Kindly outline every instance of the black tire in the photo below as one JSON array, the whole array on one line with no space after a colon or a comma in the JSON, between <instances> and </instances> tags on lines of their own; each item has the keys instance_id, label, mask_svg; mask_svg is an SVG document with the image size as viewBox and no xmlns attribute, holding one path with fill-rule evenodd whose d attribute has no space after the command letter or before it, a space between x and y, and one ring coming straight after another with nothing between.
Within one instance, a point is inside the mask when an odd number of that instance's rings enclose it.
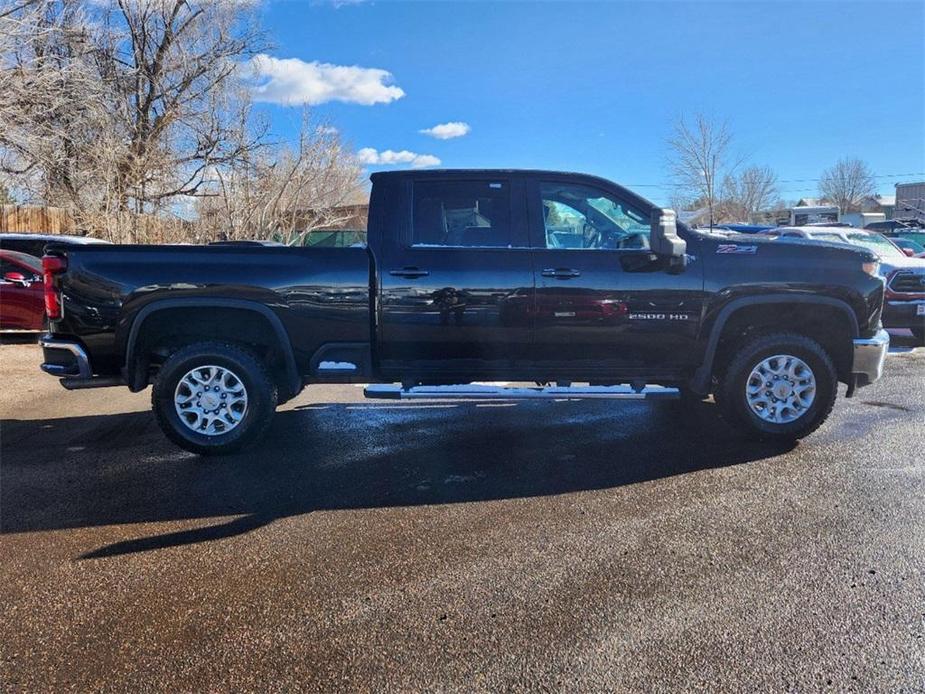
<instances>
[{"instance_id":1,"label":"black tire","mask_svg":"<svg viewBox=\"0 0 925 694\"><path fill-rule=\"evenodd\" d=\"M925 346L925 328L912 328L911 330L913 335L914 341L917 346Z\"/></svg>"},{"instance_id":2,"label":"black tire","mask_svg":"<svg viewBox=\"0 0 925 694\"><path fill-rule=\"evenodd\" d=\"M817 429L828 417L834 405L837 393L837 373L831 358L819 343L807 337L791 333L776 333L757 337L745 343L733 354L728 366L720 378L714 398L724 419L732 426L755 438L777 441L792 441L805 437ZM792 421L781 423L767 421L753 411L746 396L746 386L752 370L764 360L777 355L790 355L802 360L811 370L816 382L816 389L812 403Z\"/></svg>"},{"instance_id":3,"label":"black tire","mask_svg":"<svg viewBox=\"0 0 925 694\"><path fill-rule=\"evenodd\" d=\"M233 452L253 442L264 432L276 409L278 396L277 387L261 360L247 349L221 342L200 342L183 347L168 358L159 371L152 390L152 405L159 425L167 437L183 449L202 455L219 455ZM175 395L180 380L194 368L214 365L229 370L245 386L247 398L242 419L227 432L209 435L195 431L182 421L175 405Z\"/></svg>"}]
</instances>

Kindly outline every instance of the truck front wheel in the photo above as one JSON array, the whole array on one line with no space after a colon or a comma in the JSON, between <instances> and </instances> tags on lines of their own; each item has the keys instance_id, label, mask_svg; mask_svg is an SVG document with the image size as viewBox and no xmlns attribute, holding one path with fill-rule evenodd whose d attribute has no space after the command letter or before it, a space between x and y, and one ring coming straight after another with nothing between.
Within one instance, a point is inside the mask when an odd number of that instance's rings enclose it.
<instances>
[{"instance_id":1,"label":"truck front wheel","mask_svg":"<svg viewBox=\"0 0 925 694\"><path fill-rule=\"evenodd\" d=\"M255 440L267 426L277 406L277 387L259 358L244 348L220 342L202 342L183 347L168 358L159 371L152 392L152 404L158 423L168 438L184 449L202 455L231 453Z\"/></svg>"},{"instance_id":2,"label":"truck front wheel","mask_svg":"<svg viewBox=\"0 0 925 694\"><path fill-rule=\"evenodd\" d=\"M728 366L721 378L714 396L723 416L731 425L759 438L777 440L795 440L807 436L819 427L831 412L837 393L837 374L831 358L819 343L805 336L789 333L778 333L758 337L742 345L732 356Z\"/></svg>"}]
</instances>

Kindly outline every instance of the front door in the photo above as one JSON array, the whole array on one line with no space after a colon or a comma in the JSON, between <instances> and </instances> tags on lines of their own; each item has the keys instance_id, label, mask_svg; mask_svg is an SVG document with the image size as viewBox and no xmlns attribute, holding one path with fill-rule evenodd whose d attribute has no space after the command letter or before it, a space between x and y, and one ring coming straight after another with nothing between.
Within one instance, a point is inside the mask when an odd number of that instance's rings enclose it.
<instances>
[{"instance_id":1,"label":"front door","mask_svg":"<svg viewBox=\"0 0 925 694\"><path fill-rule=\"evenodd\" d=\"M0 262L0 329L40 330L43 326L44 311L43 284L38 263L31 265L16 262L8 258L3 258Z\"/></svg>"},{"instance_id":2,"label":"front door","mask_svg":"<svg viewBox=\"0 0 925 694\"><path fill-rule=\"evenodd\" d=\"M531 337L533 291L532 252L528 246L521 184L506 177L449 177L437 179L430 176L408 182L401 191L411 228L384 230L379 267L380 368L391 378L401 374L485 374L508 372L526 358Z\"/></svg>"},{"instance_id":3,"label":"front door","mask_svg":"<svg viewBox=\"0 0 925 694\"><path fill-rule=\"evenodd\" d=\"M536 302L535 359L558 371L561 366L576 374L642 375L674 370L692 361L702 305L702 273L696 260L678 274L669 274L667 260L650 254L649 241L652 209L619 193L567 179L533 180L528 186L528 206L531 223L531 237L535 248Z\"/></svg>"}]
</instances>

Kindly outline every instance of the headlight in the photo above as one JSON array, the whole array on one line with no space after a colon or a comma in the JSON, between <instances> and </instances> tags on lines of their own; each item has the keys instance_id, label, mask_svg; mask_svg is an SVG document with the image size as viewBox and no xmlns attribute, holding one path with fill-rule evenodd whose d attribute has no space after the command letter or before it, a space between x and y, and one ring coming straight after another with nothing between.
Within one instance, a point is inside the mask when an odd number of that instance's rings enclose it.
<instances>
[{"instance_id":1,"label":"headlight","mask_svg":"<svg viewBox=\"0 0 925 694\"><path fill-rule=\"evenodd\" d=\"M880 262L877 260L867 262L863 262L862 267L863 271L872 276L876 277L880 276Z\"/></svg>"}]
</instances>

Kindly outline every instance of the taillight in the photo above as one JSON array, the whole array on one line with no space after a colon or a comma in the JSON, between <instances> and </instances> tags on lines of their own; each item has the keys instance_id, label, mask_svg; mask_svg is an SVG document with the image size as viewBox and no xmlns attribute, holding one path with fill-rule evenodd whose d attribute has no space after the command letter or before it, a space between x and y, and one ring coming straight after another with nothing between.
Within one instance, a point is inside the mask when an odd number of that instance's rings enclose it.
<instances>
[{"instance_id":1,"label":"taillight","mask_svg":"<svg viewBox=\"0 0 925 694\"><path fill-rule=\"evenodd\" d=\"M42 257L43 280L43 288L45 311L49 320L59 320L62 316L62 306L60 294L56 285L55 275L65 272L67 265L66 258L60 256L46 255Z\"/></svg>"}]
</instances>

